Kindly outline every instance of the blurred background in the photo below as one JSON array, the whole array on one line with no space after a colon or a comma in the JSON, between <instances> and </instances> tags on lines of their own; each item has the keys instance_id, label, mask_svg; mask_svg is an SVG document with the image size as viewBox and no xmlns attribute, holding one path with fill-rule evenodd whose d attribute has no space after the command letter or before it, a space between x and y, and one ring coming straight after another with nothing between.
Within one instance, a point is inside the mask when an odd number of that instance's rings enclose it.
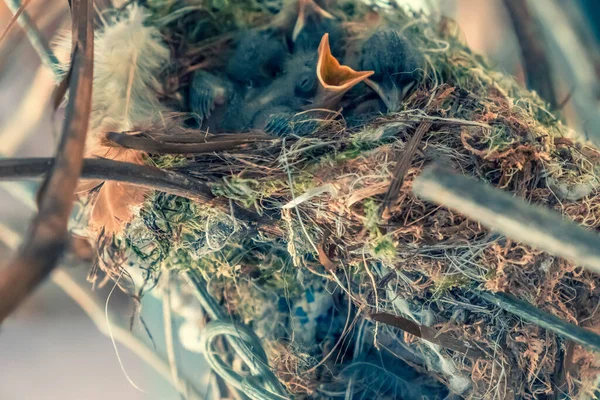
<instances>
[{"instance_id":1,"label":"blurred background","mask_svg":"<svg viewBox=\"0 0 600 400\"><path fill-rule=\"evenodd\" d=\"M48 281L0 329L0 400L50 399L129 399L180 399L167 381L126 348L117 343L118 355L109 338L100 333L92 321L60 288ZM39 58L19 26L15 25L4 39L0 47L0 139L3 155L26 157L51 156L56 128L60 126L60 116L51 117L51 96L55 84L51 73L40 66ZM515 76L520 81L525 83L525 70L522 63L523 55L503 0L399 0L400 4L418 8L424 7L455 19L464 33L465 40L472 49L487 56L497 68ZM591 55L591 67L570 68L566 54L552 73L566 79L556 79L557 107L563 109L569 123L586 134L593 134L592 129L600 129L594 118L598 118L600 64L595 54ZM51 40L55 33L68 28L68 2L63 0L31 0L26 9L46 39ZM585 51L592 51L585 41L597 41L600 36L600 0L561 1L557 0L553 4L570 4L571 20L588 27L585 33L570 39ZM19 233L24 232L31 217L30 208L0 188L0 220ZM158 351L162 352L164 338L160 302L148 296L144 301L142 314ZM127 322L134 308L129 299L116 290L111 298L109 309ZM203 362L198 358L183 361L194 363L199 388L206 387ZM0 32L7 26L13 13L0 1ZM575 47L560 33L554 43L555 47ZM96 292L97 298L104 304L111 288L111 284ZM548 11L536 9L547 4L546 0L529 0L533 11L543 13ZM74 271L75 277L84 283L87 271ZM8 259L11 251L3 246L0 250L1 259ZM149 337L136 323L135 330L139 337ZM96 1L98 7L105 5L106 1ZM560 30L563 26L556 24L554 29ZM28 137L23 143L17 138ZM586 86L580 82L592 82Z\"/></svg>"}]
</instances>

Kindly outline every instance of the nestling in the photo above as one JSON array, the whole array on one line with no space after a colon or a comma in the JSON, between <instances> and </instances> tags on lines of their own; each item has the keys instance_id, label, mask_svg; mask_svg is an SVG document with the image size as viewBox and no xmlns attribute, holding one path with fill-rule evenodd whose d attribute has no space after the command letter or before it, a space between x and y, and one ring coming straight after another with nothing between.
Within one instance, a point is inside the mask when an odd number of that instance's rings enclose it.
<instances>
[{"instance_id":1,"label":"nestling","mask_svg":"<svg viewBox=\"0 0 600 400\"><path fill-rule=\"evenodd\" d=\"M341 55L344 41L344 32L340 23L329 13L320 7L312 0L300 0L298 16L292 36L292 40L294 44L294 51L316 51L323 36L328 32L334 45L333 54L338 57Z\"/></svg>"},{"instance_id":2,"label":"nestling","mask_svg":"<svg viewBox=\"0 0 600 400\"><path fill-rule=\"evenodd\" d=\"M380 97L385 104L389 112L394 112L399 110L402 100L418 81L419 73L422 69L423 61L422 57L408 40L397 31L392 29L383 29L376 32L366 40L362 46L360 54L359 68L363 70L370 70L374 71L373 77L365 81Z\"/></svg>"},{"instance_id":3,"label":"nestling","mask_svg":"<svg viewBox=\"0 0 600 400\"><path fill-rule=\"evenodd\" d=\"M233 80L253 87L266 85L274 79L281 71L287 52L285 45L268 31L251 30L243 32L238 39L236 48L228 62L226 69L228 77Z\"/></svg>"},{"instance_id":4,"label":"nestling","mask_svg":"<svg viewBox=\"0 0 600 400\"><path fill-rule=\"evenodd\" d=\"M195 72L190 88L189 99L190 108L197 117L201 123L210 117L215 107L224 106L227 104L232 94L233 86L227 79L221 78L208 72L201 70Z\"/></svg>"},{"instance_id":5,"label":"nestling","mask_svg":"<svg viewBox=\"0 0 600 400\"><path fill-rule=\"evenodd\" d=\"M239 84L236 85L225 77L221 77L206 71L198 70L195 74L190 89L189 102L191 110L198 120L200 126L204 129L214 132L239 132L247 129L249 122L243 115L244 100L247 89Z\"/></svg>"}]
</instances>

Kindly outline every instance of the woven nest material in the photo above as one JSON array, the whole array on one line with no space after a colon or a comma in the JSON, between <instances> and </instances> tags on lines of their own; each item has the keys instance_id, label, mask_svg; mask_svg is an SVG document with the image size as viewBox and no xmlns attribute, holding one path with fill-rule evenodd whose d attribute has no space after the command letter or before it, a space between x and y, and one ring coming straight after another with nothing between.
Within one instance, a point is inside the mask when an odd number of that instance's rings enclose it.
<instances>
[{"instance_id":1,"label":"woven nest material","mask_svg":"<svg viewBox=\"0 0 600 400\"><path fill-rule=\"evenodd\" d=\"M600 227L600 214L597 171L599 153L576 138L534 93L528 92L508 76L493 70L482 57L469 51L452 21L393 9L376 11L409 35L428 65L422 80L396 113L371 115L361 120L347 120L340 112L315 113L314 118L298 120L283 137L272 136L208 154L164 155L148 153L144 162L194 178L209 187L214 200L201 202L159 192L146 193L143 204L121 231L96 236L102 264L112 274L119 267L144 270L147 281L154 283L163 271L193 272L207 281L210 293L234 320L251 328L262 341L270 367L291 396L314 398L440 398L451 393L467 398L531 398L560 393L577 398L595 390L596 360L590 351L496 306L480 296L479 292L506 292L566 321L595 331L600 324L598 277L566 260L509 239L456 212L417 198L411 191L415 177L430 163L441 165L554 211L594 231ZM175 12L181 4L148 2L147 26L157 26L172 52L172 66L160 76L163 109L183 113L192 70L217 68L225 62L231 36L237 29L264 24L275 11L261 3L232 4L219 10L196 9ZM169 134L214 137L190 127L180 113L167 126L139 120L122 130L136 130L148 136ZM346 30L360 33L362 24L374 11L361 3L343 2L330 11L344 18ZM374 314L403 317L403 330L369 317ZM413 326L430 328L435 340L417 337Z\"/></svg>"}]
</instances>

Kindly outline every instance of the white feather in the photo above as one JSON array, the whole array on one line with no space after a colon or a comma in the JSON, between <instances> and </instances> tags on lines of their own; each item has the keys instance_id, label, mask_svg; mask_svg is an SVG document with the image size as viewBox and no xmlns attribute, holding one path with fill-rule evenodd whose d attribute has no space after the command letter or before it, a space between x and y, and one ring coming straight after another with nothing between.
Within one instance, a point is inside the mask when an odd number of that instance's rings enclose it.
<instances>
[{"instance_id":1,"label":"white feather","mask_svg":"<svg viewBox=\"0 0 600 400\"><path fill-rule=\"evenodd\" d=\"M90 129L92 135L110 130L124 131L133 129L136 125L154 123L161 120L166 109L159 103L157 93L162 89L158 77L170 61L170 52L156 27L143 24L149 13L143 7L133 4L117 16L107 20L103 28L98 30L95 35L94 68L94 75ZM59 47L70 48L70 34L58 41ZM68 70L68 63L62 67Z\"/></svg>"}]
</instances>

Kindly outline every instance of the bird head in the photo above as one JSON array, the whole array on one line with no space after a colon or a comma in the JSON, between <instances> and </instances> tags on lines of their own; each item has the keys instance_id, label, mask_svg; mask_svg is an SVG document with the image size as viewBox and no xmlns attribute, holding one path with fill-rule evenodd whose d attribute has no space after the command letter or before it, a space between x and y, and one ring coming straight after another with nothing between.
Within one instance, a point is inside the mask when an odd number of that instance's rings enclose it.
<instances>
[{"instance_id":1,"label":"bird head","mask_svg":"<svg viewBox=\"0 0 600 400\"><path fill-rule=\"evenodd\" d=\"M312 108L330 108L334 107L344 94L353 87L373 75L374 71L356 71L348 66L342 65L331 53L329 42L329 34L324 34L318 49L317 76L319 85L318 92Z\"/></svg>"},{"instance_id":2,"label":"bird head","mask_svg":"<svg viewBox=\"0 0 600 400\"><path fill-rule=\"evenodd\" d=\"M362 46L359 65L361 69L369 69L374 71L373 76L365 82L379 95L390 112L398 111L402 101L408 92L413 88L417 81L417 72L421 69L422 63L421 55L404 36L394 29L383 29L376 32L368 38Z\"/></svg>"},{"instance_id":3,"label":"bird head","mask_svg":"<svg viewBox=\"0 0 600 400\"><path fill-rule=\"evenodd\" d=\"M263 86L275 78L279 72L287 54L286 48L282 42L268 31L254 30L249 30L241 33L236 41L236 47L226 66L226 72L229 78L233 80L249 86Z\"/></svg>"},{"instance_id":4,"label":"bird head","mask_svg":"<svg viewBox=\"0 0 600 400\"><path fill-rule=\"evenodd\" d=\"M389 112L397 112L400 108L403 100L408 92L414 87L415 83L414 81L406 82L400 85L393 79L389 78L385 78L378 82L374 79L369 79L365 80L365 83L370 86L373 90L381 99Z\"/></svg>"},{"instance_id":5,"label":"bird head","mask_svg":"<svg viewBox=\"0 0 600 400\"><path fill-rule=\"evenodd\" d=\"M297 8L298 16L292 32L292 39L295 43L300 33L305 27L307 24L307 19L313 16L320 19L334 19L333 15L328 12L322 8L312 0L298 0Z\"/></svg>"},{"instance_id":6,"label":"bird head","mask_svg":"<svg viewBox=\"0 0 600 400\"><path fill-rule=\"evenodd\" d=\"M317 91L318 85L316 70L318 56L313 52L298 52L287 60L284 67L284 73L286 77L288 85L294 88L294 96L304 99L312 98Z\"/></svg>"}]
</instances>

